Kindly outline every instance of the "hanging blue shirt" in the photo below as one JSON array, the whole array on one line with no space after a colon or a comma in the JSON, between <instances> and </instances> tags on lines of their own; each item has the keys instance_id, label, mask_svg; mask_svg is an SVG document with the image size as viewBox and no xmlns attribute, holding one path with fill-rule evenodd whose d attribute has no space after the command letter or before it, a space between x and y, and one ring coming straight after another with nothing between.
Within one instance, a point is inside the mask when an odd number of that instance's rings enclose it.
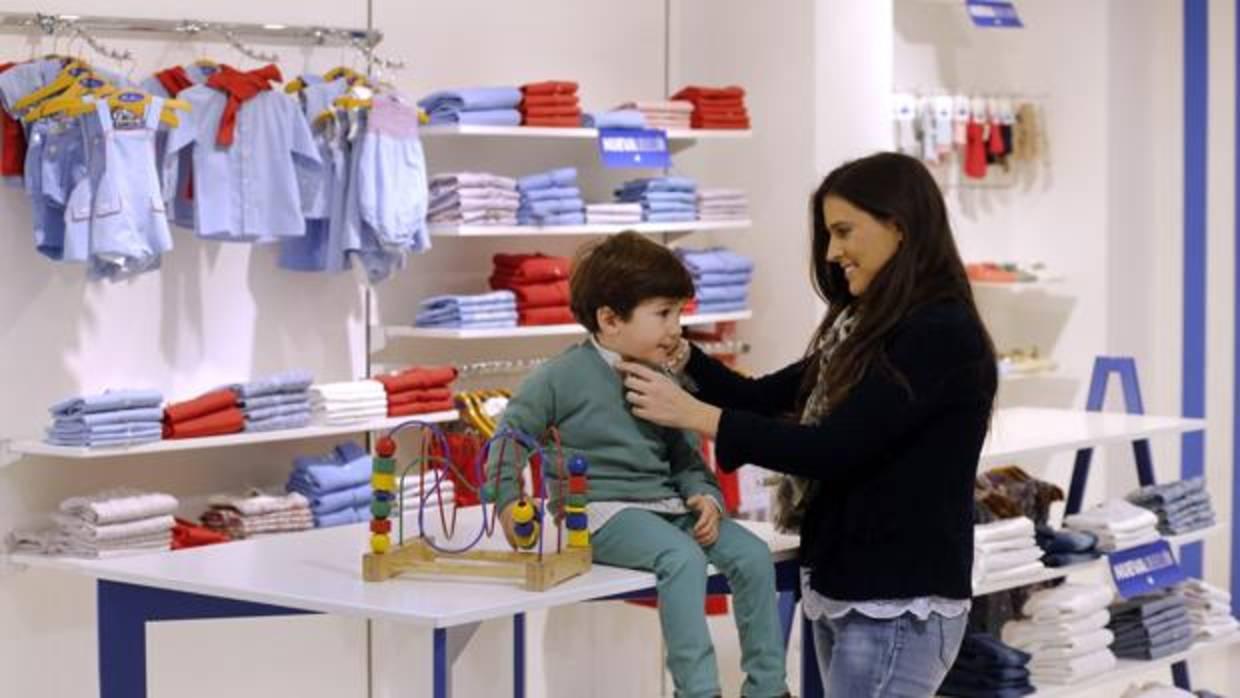
<instances>
[{"instance_id":1,"label":"hanging blue shirt","mask_svg":"<svg viewBox=\"0 0 1240 698\"><path fill-rule=\"evenodd\" d=\"M193 145L193 195L196 233L202 238L224 241L270 242L305 235L303 207L312 200L321 160L305 118L296 102L279 91L263 91L244 103L238 111L233 146L223 148L216 143L219 124L228 96L204 84L183 90L178 97L191 103L195 128L172 134L167 147L170 154Z\"/></svg>"}]
</instances>

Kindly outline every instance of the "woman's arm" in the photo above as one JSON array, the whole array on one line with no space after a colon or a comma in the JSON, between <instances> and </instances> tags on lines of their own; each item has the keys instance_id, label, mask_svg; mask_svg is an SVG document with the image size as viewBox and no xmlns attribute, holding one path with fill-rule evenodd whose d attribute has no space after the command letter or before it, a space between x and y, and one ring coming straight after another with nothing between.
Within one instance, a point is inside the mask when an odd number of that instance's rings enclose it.
<instances>
[{"instance_id":1,"label":"woman's arm","mask_svg":"<svg viewBox=\"0 0 1240 698\"><path fill-rule=\"evenodd\" d=\"M804 359L775 372L759 378L745 377L708 355L697 347L692 345L691 352L685 371L696 384L696 395L702 400L718 407L733 409L743 409L756 413L771 416L785 414L795 409L805 368L808 360Z\"/></svg>"},{"instance_id":2,"label":"woman's arm","mask_svg":"<svg viewBox=\"0 0 1240 698\"><path fill-rule=\"evenodd\" d=\"M742 409L725 409L719 418L715 454L724 470L733 470L749 462L772 470L833 483L849 479L865 468L871 467L884 451L922 427L953 402L984 404L993 396L993 384L986 388L984 367L978 363L983 355L977 333L965 322L917 322L906 327L889 346L888 358L907 380L912 392L873 366L847 397L817 424L803 425L770 418Z\"/></svg>"}]
</instances>

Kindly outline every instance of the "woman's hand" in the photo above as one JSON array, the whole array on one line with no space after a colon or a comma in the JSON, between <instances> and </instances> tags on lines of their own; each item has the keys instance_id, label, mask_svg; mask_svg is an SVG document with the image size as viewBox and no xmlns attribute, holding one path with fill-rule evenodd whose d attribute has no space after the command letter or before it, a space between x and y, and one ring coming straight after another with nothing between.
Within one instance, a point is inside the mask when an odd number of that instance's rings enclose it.
<instances>
[{"instance_id":1,"label":"woman's hand","mask_svg":"<svg viewBox=\"0 0 1240 698\"><path fill-rule=\"evenodd\" d=\"M660 425L695 431L712 438L716 435L721 410L696 399L665 375L644 365L631 362L621 362L616 366L625 376L626 398L632 406L633 413L637 416Z\"/></svg>"}]
</instances>

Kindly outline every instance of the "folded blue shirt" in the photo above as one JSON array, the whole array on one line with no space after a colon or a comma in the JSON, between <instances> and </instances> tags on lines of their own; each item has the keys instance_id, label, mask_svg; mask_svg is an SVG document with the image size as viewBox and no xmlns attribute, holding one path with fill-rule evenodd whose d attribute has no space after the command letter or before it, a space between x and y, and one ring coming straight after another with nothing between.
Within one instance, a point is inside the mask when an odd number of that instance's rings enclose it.
<instances>
[{"instance_id":1,"label":"folded blue shirt","mask_svg":"<svg viewBox=\"0 0 1240 698\"><path fill-rule=\"evenodd\" d=\"M747 309L747 300L733 300L731 301L722 301L705 303L699 302L696 314L709 314L739 311Z\"/></svg>"},{"instance_id":2,"label":"folded blue shirt","mask_svg":"<svg viewBox=\"0 0 1240 698\"><path fill-rule=\"evenodd\" d=\"M54 427L92 426L106 424L116 424L130 422L160 422L165 414L161 407L146 407L140 408L82 414L68 417L59 417L53 421Z\"/></svg>"},{"instance_id":3,"label":"folded blue shirt","mask_svg":"<svg viewBox=\"0 0 1240 698\"><path fill-rule=\"evenodd\" d=\"M556 187L541 189L532 189L521 192L521 198L522 202L530 201L530 202L547 200L562 199L582 199L581 189L576 186L566 186L564 187Z\"/></svg>"},{"instance_id":4,"label":"folded blue shirt","mask_svg":"<svg viewBox=\"0 0 1240 698\"><path fill-rule=\"evenodd\" d=\"M583 113L582 126L589 128L609 128L642 129L646 128L646 119L639 110L631 109L624 109L603 112Z\"/></svg>"},{"instance_id":5,"label":"folded blue shirt","mask_svg":"<svg viewBox=\"0 0 1240 698\"><path fill-rule=\"evenodd\" d=\"M500 290L488 293L464 295L456 294L443 294L426 298L419 303L419 307L424 310L431 310L443 308L479 309L516 308L516 296L511 290Z\"/></svg>"},{"instance_id":6,"label":"folded blue shirt","mask_svg":"<svg viewBox=\"0 0 1240 698\"><path fill-rule=\"evenodd\" d=\"M644 213L643 220L647 222L658 223L683 222L691 222L697 220L695 212L689 211L648 211Z\"/></svg>"},{"instance_id":7,"label":"folded blue shirt","mask_svg":"<svg viewBox=\"0 0 1240 698\"><path fill-rule=\"evenodd\" d=\"M345 508L354 509L369 506L373 491L371 485L367 483L356 487L308 496L312 512L317 516L333 513Z\"/></svg>"},{"instance_id":8,"label":"folded blue shirt","mask_svg":"<svg viewBox=\"0 0 1240 698\"><path fill-rule=\"evenodd\" d=\"M296 369L256 379L247 383L240 383L227 386L237 393L239 399L243 400L286 393L306 391L313 382L313 374L306 370Z\"/></svg>"},{"instance_id":9,"label":"folded blue shirt","mask_svg":"<svg viewBox=\"0 0 1240 698\"><path fill-rule=\"evenodd\" d=\"M303 412L257 420L247 418L245 424L245 431L254 432L272 431L290 429L297 429L309 425L312 416L312 412L308 409Z\"/></svg>"},{"instance_id":10,"label":"folded blue shirt","mask_svg":"<svg viewBox=\"0 0 1240 698\"><path fill-rule=\"evenodd\" d=\"M743 301L747 299L749 289L747 285L737 285L735 286L710 286L697 288L695 295L699 303L711 303L723 301L733 301L738 300Z\"/></svg>"},{"instance_id":11,"label":"folded blue shirt","mask_svg":"<svg viewBox=\"0 0 1240 698\"><path fill-rule=\"evenodd\" d=\"M584 211L572 211L540 216L533 214L518 215L518 223L522 225L538 225L542 226L561 225L584 225L586 222L586 215Z\"/></svg>"},{"instance_id":12,"label":"folded blue shirt","mask_svg":"<svg viewBox=\"0 0 1240 698\"><path fill-rule=\"evenodd\" d=\"M521 113L515 109L491 109L487 110L467 111L443 111L430 114L429 124L439 124L483 125L496 126L519 126L522 120Z\"/></svg>"},{"instance_id":13,"label":"folded blue shirt","mask_svg":"<svg viewBox=\"0 0 1240 698\"><path fill-rule=\"evenodd\" d=\"M518 216L525 214L535 216L546 216L579 211L584 212L585 202L580 198L565 198L523 202L518 211Z\"/></svg>"},{"instance_id":14,"label":"folded blue shirt","mask_svg":"<svg viewBox=\"0 0 1240 698\"><path fill-rule=\"evenodd\" d=\"M448 111L474 111L504 109L515 109L522 100L522 93L519 88L508 86L451 89L437 91L423 97L417 103L429 114Z\"/></svg>"},{"instance_id":15,"label":"folded blue shirt","mask_svg":"<svg viewBox=\"0 0 1240 698\"><path fill-rule=\"evenodd\" d=\"M77 423L55 422L52 427L47 429L47 433L63 437L68 437L80 435L93 435L98 436L148 432L153 429L162 429L162 422L151 420L147 421L135 421L115 423L88 425Z\"/></svg>"},{"instance_id":16,"label":"folded blue shirt","mask_svg":"<svg viewBox=\"0 0 1240 698\"><path fill-rule=\"evenodd\" d=\"M670 201L642 201L643 212L665 213L663 212L690 213L696 216L697 212L695 205L682 202Z\"/></svg>"},{"instance_id":17,"label":"folded blue shirt","mask_svg":"<svg viewBox=\"0 0 1240 698\"><path fill-rule=\"evenodd\" d=\"M458 310L446 309L420 313L416 316L415 324L421 326L432 326L444 323L469 323L514 320L518 318L518 311L513 308L491 310Z\"/></svg>"},{"instance_id":18,"label":"folded blue shirt","mask_svg":"<svg viewBox=\"0 0 1240 698\"><path fill-rule=\"evenodd\" d=\"M571 186L575 184L577 179L577 171L575 167L565 167L528 175L518 178L517 183L518 190L523 191Z\"/></svg>"},{"instance_id":19,"label":"folded blue shirt","mask_svg":"<svg viewBox=\"0 0 1240 698\"><path fill-rule=\"evenodd\" d=\"M321 462L310 464L295 458L295 467L289 478L287 489L304 493L322 493L351 488L369 482L372 474L372 459L364 452L361 456L344 462Z\"/></svg>"},{"instance_id":20,"label":"folded blue shirt","mask_svg":"<svg viewBox=\"0 0 1240 698\"><path fill-rule=\"evenodd\" d=\"M51 414L58 417L149 407L159 407L163 401L163 395L157 390L116 390L94 395L70 397L54 404L48 409Z\"/></svg>"},{"instance_id":21,"label":"folded blue shirt","mask_svg":"<svg viewBox=\"0 0 1240 698\"><path fill-rule=\"evenodd\" d=\"M695 192L697 188L696 181L692 178L680 176L667 176L656 178L644 178L627 181L616 190L617 194L621 192L670 191L680 191Z\"/></svg>"},{"instance_id":22,"label":"folded blue shirt","mask_svg":"<svg viewBox=\"0 0 1240 698\"><path fill-rule=\"evenodd\" d=\"M248 421L259 421L279 417L295 416L302 413L310 414L311 408L310 401L308 397L300 402L253 409L246 409L243 414Z\"/></svg>"},{"instance_id":23,"label":"folded blue shirt","mask_svg":"<svg viewBox=\"0 0 1240 698\"><path fill-rule=\"evenodd\" d=\"M331 527L359 523L369 522L371 518L369 507L354 509L344 509L320 516L316 514L315 519L316 527Z\"/></svg>"},{"instance_id":24,"label":"folded blue shirt","mask_svg":"<svg viewBox=\"0 0 1240 698\"><path fill-rule=\"evenodd\" d=\"M253 410L288 404L300 404L309 401L309 394L307 390L300 390L291 392L271 394L250 398L243 398L238 401L240 405L247 413Z\"/></svg>"},{"instance_id":25,"label":"folded blue shirt","mask_svg":"<svg viewBox=\"0 0 1240 698\"><path fill-rule=\"evenodd\" d=\"M517 327L519 319L515 316L510 319L494 320L477 320L471 321L444 319L427 322L420 321L415 322L415 326L426 328L441 329L496 329Z\"/></svg>"},{"instance_id":26,"label":"folded blue shirt","mask_svg":"<svg viewBox=\"0 0 1240 698\"><path fill-rule=\"evenodd\" d=\"M740 271L738 272L708 272L693 275L694 282L696 287L750 284L752 277L752 271Z\"/></svg>"},{"instance_id":27,"label":"folded blue shirt","mask_svg":"<svg viewBox=\"0 0 1240 698\"><path fill-rule=\"evenodd\" d=\"M710 272L738 272L743 271L752 272L754 266L751 260L723 247L717 247L699 250L678 249L677 253L681 258L686 267L694 274Z\"/></svg>"}]
</instances>

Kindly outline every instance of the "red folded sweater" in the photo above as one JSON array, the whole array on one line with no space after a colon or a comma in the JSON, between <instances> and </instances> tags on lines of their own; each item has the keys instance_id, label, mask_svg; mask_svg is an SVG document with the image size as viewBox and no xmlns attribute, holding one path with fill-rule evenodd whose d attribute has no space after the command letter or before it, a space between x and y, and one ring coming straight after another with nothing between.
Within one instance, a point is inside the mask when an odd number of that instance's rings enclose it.
<instances>
[{"instance_id":1,"label":"red folded sweater","mask_svg":"<svg viewBox=\"0 0 1240 698\"><path fill-rule=\"evenodd\" d=\"M491 286L495 290L506 289L511 290L516 297L519 308L530 308L562 306L568 305L570 300L570 290L568 282L564 280L547 283L533 284L520 284L510 283L504 286L505 278L492 276L490 280Z\"/></svg>"},{"instance_id":2,"label":"red folded sweater","mask_svg":"<svg viewBox=\"0 0 1240 698\"><path fill-rule=\"evenodd\" d=\"M565 105L561 106L536 106L527 108L522 111L527 120L568 117L579 118L582 112L579 107L570 105Z\"/></svg>"},{"instance_id":3,"label":"red folded sweater","mask_svg":"<svg viewBox=\"0 0 1240 698\"><path fill-rule=\"evenodd\" d=\"M572 324L576 322L570 308L565 306L557 307L527 308L519 309L519 325L547 325Z\"/></svg>"},{"instance_id":4,"label":"red folded sweater","mask_svg":"<svg viewBox=\"0 0 1240 698\"><path fill-rule=\"evenodd\" d=\"M691 121L692 128L711 129L746 129L750 128L750 122L748 118L723 119L701 119L694 117Z\"/></svg>"},{"instance_id":5,"label":"red folded sweater","mask_svg":"<svg viewBox=\"0 0 1240 698\"><path fill-rule=\"evenodd\" d=\"M572 128L581 126L581 117L579 116L563 116L551 117L547 116L537 117L527 117L523 119L523 125L527 126L544 127L557 127Z\"/></svg>"},{"instance_id":6,"label":"red folded sweater","mask_svg":"<svg viewBox=\"0 0 1240 698\"><path fill-rule=\"evenodd\" d=\"M695 101L701 98L726 98L739 99L744 97L746 91L738 86L730 86L719 88L690 85L675 93L670 99Z\"/></svg>"},{"instance_id":7,"label":"red folded sweater","mask_svg":"<svg viewBox=\"0 0 1240 698\"><path fill-rule=\"evenodd\" d=\"M699 107L694 111L692 116L705 119L714 119L721 118L725 119L740 118L748 118L748 112L744 107L738 108L729 108Z\"/></svg>"},{"instance_id":8,"label":"red folded sweater","mask_svg":"<svg viewBox=\"0 0 1240 698\"><path fill-rule=\"evenodd\" d=\"M447 400L409 403L397 405L389 405L388 412L388 416L393 417L414 415L453 410L455 407L453 400L449 399Z\"/></svg>"},{"instance_id":9,"label":"red folded sweater","mask_svg":"<svg viewBox=\"0 0 1240 698\"><path fill-rule=\"evenodd\" d=\"M520 104L520 108L523 110L536 107L546 107L579 106L579 98L574 94L534 94L525 96Z\"/></svg>"},{"instance_id":10,"label":"red folded sweater","mask_svg":"<svg viewBox=\"0 0 1240 698\"><path fill-rule=\"evenodd\" d=\"M450 384L458 376L455 368L451 366L425 366L423 367L413 367L402 371L374 377L378 381L384 385L385 390L389 395L414 390L424 390L444 387Z\"/></svg>"},{"instance_id":11,"label":"red folded sweater","mask_svg":"<svg viewBox=\"0 0 1240 698\"><path fill-rule=\"evenodd\" d=\"M518 284L551 282L568 278L572 260L567 257L554 257L541 254L505 254L501 253L493 256L494 271L493 276L501 279L507 283Z\"/></svg>"},{"instance_id":12,"label":"red folded sweater","mask_svg":"<svg viewBox=\"0 0 1240 698\"><path fill-rule=\"evenodd\" d=\"M542 95L575 94L578 88L578 83L571 81L560 81L550 80L522 85L521 89L524 95Z\"/></svg>"},{"instance_id":13,"label":"red folded sweater","mask_svg":"<svg viewBox=\"0 0 1240 698\"><path fill-rule=\"evenodd\" d=\"M168 439L188 438L237 433L244 429L245 422L244 413L239 408L231 407L203 416L188 420L175 422L165 421L163 427L163 438Z\"/></svg>"},{"instance_id":14,"label":"red folded sweater","mask_svg":"<svg viewBox=\"0 0 1240 698\"><path fill-rule=\"evenodd\" d=\"M230 538L227 534L197 525L177 517L172 532L172 539L171 548L175 550L229 542Z\"/></svg>"},{"instance_id":15,"label":"red folded sweater","mask_svg":"<svg viewBox=\"0 0 1240 698\"><path fill-rule=\"evenodd\" d=\"M387 398L389 406L423 402L440 402L453 399L451 388L444 388L437 388L409 390L388 394Z\"/></svg>"},{"instance_id":16,"label":"red folded sweater","mask_svg":"<svg viewBox=\"0 0 1240 698\"><path fill-rule=\"evenodd\" d=\"M164 419L170 422L177 423L199 418L236 405L236 395L231 389L218 389L189 400L167 405L164 411Z\"/></svg>"}]
</instances>

